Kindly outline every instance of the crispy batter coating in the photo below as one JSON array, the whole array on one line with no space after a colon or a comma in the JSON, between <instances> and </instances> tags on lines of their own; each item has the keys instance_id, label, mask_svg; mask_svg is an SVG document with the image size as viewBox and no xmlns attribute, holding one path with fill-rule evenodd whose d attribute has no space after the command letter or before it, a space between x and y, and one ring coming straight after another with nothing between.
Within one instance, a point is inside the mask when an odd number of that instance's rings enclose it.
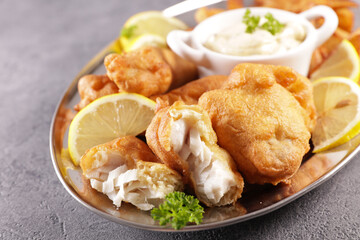
<instances>
[{"instance_id":1,"label":"crispy batter coating","mask_svg":"<svg viewBox=\"0 0 360 240\"><path fill-rule=\"evenodd\" d=\"M215 75L211 76L208 76L188 83L184 85L165 94L152 96L150 98L156 101L157 105L156 106L156 112L162 108L170 106L177 101L181 101L188 105L197 104L198 100L203 93L211 90L218 89L222 86L223 83L227 80L228 76L220 75Z\"/></svg>"},{"instance_id":2,"label":"crispy batter coating","mask_svg":"<svg viewBox=\"0 0 360 240\"><path fill-rule=\"evenodd\" d=\"M114 81L121 91L123 91L142 94L147 97L158 94L162 94L170 89L176 88L184 84L197 78L198 72L195 64L181 58L168 49L152 47L145 47L121 55L119 54L111 54L106 57L104 63L107 70L107 74L110 79Z\"/></svg>"},{"instance_id":3,"label":"crispy batter coating","mask_svg":"<svg viewBox=\"0 0 360 240\"><path fill-rule=\"evenodd\" d=\"M239 170L248 182L260 184L271 183L275 185L290 178L298 169L304 155L309 149L309 141L311 136L304 118L305 111L291 93L278 83L271 66L241 64L233 69L228 82L224 83L223 89L210 91L202 95L199 100L199 105L208 112L214 129L218 137L219 145L228 151L236 162ZM295 83L289 78L290 83Z\"/></svg>"},{"instance_id":4,"label":"crispy batter coating","mask_svg":"<svg viewBox=\"0 0 360 240\"><path fill-rule=\"evenodd\" d=\"M83 171L83 175L90 180L91 187L107 195L117 207L120 207L122 201L131 203L142 210L149 210L155 206L158 202L164 199L167 194L174 191L183 189L182 177L177 172L162 164L145 143L133 136L128 136L113 140L113 141L93 147L86 152L81 159L80 165Z\"/></svg>"},{"instance_id":5,"label":"crispy batter coating","mask_svg":"<svg viewBox=\"0 0 360 240\"><path fill-rule=\"evenodd\" d=\"M209 117L205 111L196 105L186 105L180 102L175 102L172 106L161 109L155 116L146 132L146 138L149 146L162 162L183 175L184 181L188 183L196 195L199 200L208 206L220 206L230 204L234 204L241 195L243 187L243 179L236 169L236 166L228 152L218 146L216 134L212 128Z\"/></svg>"},{"instance_id":6,"label":"crispy batter coating","mask_svg":"<svg viewBox=\"0 0 360 240\"><path fill-rule=\"evenodd\" d=\"M78 85L78 91L80 95L81 100L78 104L74 106L75 111L79 111L87 105L96 99L106 95L117 93L119 90L115 83L109 79L106 75L85 75L79 80Z\"/></svg>"},{"instance_id":7,"label":"crispy batter coating","mask_svg":"<svg viewBox=\"0 0 360 240\"><path fill-rule=\"evenodd\" d=\"M276 79L276 82L288 90L295 98L299 102L300 106L304 109L306 113L304 117L307 126L310 132L312 132L315 126L316 120L316 111L313 98L313 91L311 82L308 78L299 74L295 71L288 67L282 66L271 66L274 75Z\"/></svg>"},{"instance_id":8,"label":"crispy batter coating","mask_svg":"<svg viewBox=\"0 0 360 240\"><path fill-rule=\"evenodd\" d=\"M287 89L296 99L306 112L303 116L310 132L313 130L316 120L316 112L313 97L312 85L309 79L299 74L290 68L285 66L266 65L246 63L237 65L229 77L228 81L224 83L223 88L226 89L231 89L240 87L250 81L256 81L259 85L259 87L266 87L273 84L274 81Z\"/></svg>"},{"instance_id":9,"label":"crispy batter coating","mask_svg":"<svg viewBox=\"0 0 360 240\"><path fill-rule=\"evenodd\" d=\"M84 175L89 178L95 176L102 168L107 169L113 169L125 163L129 168L133 168L137 160L142 160L148 162L160 162L158 158L156 157L145 143L139 139L133 136L126 136L113 140L113 141L96 146L90 149L85 153L81 159L80 164ZM113 151L120 157L111 159L101 156L97 156L98 153L109 153ZM101 180L101 173L100 175L99 175Z\"/></svg>"}]
</instances>

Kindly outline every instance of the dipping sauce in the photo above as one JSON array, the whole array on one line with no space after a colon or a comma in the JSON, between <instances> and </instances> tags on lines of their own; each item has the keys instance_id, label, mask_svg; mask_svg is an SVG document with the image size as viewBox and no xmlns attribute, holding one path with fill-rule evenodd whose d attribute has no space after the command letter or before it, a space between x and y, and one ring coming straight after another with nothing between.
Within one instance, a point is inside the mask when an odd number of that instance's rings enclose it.
<instances>
[{"instance_id":1,"label":"dipping sauce","mask_svg":"<svg viewBox=\"0 0 360 240\"><path fill-rule=\"evenodd\" d=\"M211 36L204 44L204 46L216 52L217 52L229 55L241 56L262 55L270 55L285 52L300 45L306 37L306 30L301 24L294 22L287 22L280 33L273 34L268 31L258 27L251 33L246 33L247 25L242 22L236 22L236 23ZM267 21L264 17L260 17L259 27Z\"/></svg>"}]
</instances>

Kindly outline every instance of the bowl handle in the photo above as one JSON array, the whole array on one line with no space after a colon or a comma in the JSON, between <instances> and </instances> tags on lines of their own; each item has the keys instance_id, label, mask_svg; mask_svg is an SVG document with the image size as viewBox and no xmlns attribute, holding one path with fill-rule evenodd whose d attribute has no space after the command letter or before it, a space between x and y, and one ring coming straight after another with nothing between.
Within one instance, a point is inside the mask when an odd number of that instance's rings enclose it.
<instances>
[{"instance_id":1,"label":"bowl handle","mask_svg":"<svg viewBox=\"0 0 360 240\"><path fill-rule=\"evenodd\" d=\"M167 37L167 43L169 46L176 54L185 59L193 62L198 65L203 65L204 61L204 54L203 52L192 47L188 44L191 42L191 31L174 30L169 33Z\"/></svg>"},{"instance_id":2,"label":"bowl handle","mask_svg":"<svg viewBox=\"0 0 360 240\"><path fill-rule=\"evenodd\" d=\"M338 25L338 18L334 10L329 7L321 5L319 5L301 13L299 14L304 17L308 20L319 17L323 17L324 18L324 22L320 28L316 29L317 39L315 44L317 48L319 46L323 43L334 33Z\"/></svg>"}]
</instances>

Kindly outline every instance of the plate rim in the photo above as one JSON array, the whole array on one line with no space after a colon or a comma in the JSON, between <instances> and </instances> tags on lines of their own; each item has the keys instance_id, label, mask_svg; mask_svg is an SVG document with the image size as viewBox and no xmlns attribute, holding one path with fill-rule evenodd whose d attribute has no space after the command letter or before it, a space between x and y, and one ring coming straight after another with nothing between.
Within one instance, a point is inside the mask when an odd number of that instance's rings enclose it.
<instances>
[{"instance_id":1,"label":"plate rim","mask_svg":"<svg viewBox=\"0 0 360 240\"><path fill-rule=\"evenodd\" d=\"M243 222L265 215L278 209L290 203L319 186L331 178L353 159L360 149L360 145L357 146L340 161L327 172L315 181L299 191L283 199L264 208L239 216L215 222L196 225L188 225L178 231L167 226L153 225L149 225L138 223L113 216L94 207L82 199L71 186L67 183L62 174L59 167L56 154L55 135L55 123L61 107L69 96L69 95L73 94L75 86L80 78L84 75L92 72L103 60L106 55L111 52L112 46L118 40L114 40L93 57L81 70L67 87L57 105L51 121L49 137L50 154L55 172L58 178L68 193L78 202L89 210L106 219L119 224L144 230L159 232L184 232L201 231L219 228Z\"/></svg>"}]
</instances>

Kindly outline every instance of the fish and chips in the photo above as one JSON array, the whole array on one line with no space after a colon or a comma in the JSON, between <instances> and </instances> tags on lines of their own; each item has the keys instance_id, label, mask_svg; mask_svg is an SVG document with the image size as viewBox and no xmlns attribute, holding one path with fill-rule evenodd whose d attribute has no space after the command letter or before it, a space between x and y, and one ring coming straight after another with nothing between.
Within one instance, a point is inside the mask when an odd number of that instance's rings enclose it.
<instances>
[{"instance_id":1,"label":"fish and chips","mask_svg":"<svg viewBox=\"0 0 360 240\"><path fill-rule=\"evenodd\" d=\"M151 46L145 46L136 50L124 53L110 53L104 60L106 75L85 75L78 81L78 90L81 101L73 108L78 112L92 102L104 96L122 92L139 94L156 102L155 114L143 137L129 136L121 137L88 149L81 159L80 164L84 177L88 180L92 188L106 195L119 208L122 202L128 202L145 211L150 210L164 200L167 194L176 191L187 191L195 195L199 201L208 207L235 205L243 193L244 184L287 184L298 170L306 153L310 150L311 135L315 127L317 118L314 100L312 83L307 77L301 75L289 67L248 63L238 64L229 75L215 75L199 78L197 66L193 63L178 56L170 49ZM328 58L344 39L348 39L359 53L360 49L360 29L353 32L354 15L350 8L358 6L352 1L309 0L295 1L255 0L257 6L278 8L298 13L320 4L327 5L334 9L340 20L339 27L329 39L313 52L309 76ZM196 11L195 18L198 22L223 11L243 7L242 0L227 0L226 9L214 8L201 8ZM322 26L322 19L315 19L311 22L317 27Z\"/></svg>"}]
</instances>

